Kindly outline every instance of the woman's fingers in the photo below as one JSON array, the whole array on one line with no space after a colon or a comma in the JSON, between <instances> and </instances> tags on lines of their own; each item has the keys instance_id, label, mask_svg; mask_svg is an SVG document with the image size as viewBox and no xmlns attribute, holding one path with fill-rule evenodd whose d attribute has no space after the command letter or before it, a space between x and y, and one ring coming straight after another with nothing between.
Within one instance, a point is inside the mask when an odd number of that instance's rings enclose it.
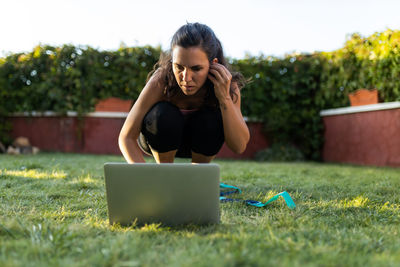
<instances>
[{"instance_id":1,"label":"woman's fingers","mask_svg":"<svg viewBox=\"0 0 400 267\"><path fill-rule=\"evenodd\" d=\"M218 64L217 67L223 71L228 79L232 78L231 77L231 74L227 68L223 65L222 64Z\"/></svg>"},{"instance_id":2,"label":"woman's fingers","mask_svg":"<svg viewBox=\"0 0 400 267\"><path fill-rule=\"evenodd\" d=\"M219 71L215 69L211 69L211 67L209 71L213 76L214 74L215 79L218 81L224 81L224 79Z\"/></svg>"},{"instance_id":3,"label":"woman's fingers","mask_svg":"<svg viewBox=\"0 0 400 267\"><path fill-rule=\"evenodd\" d=\"M209 74L208 73L208 78L211 80L214 85L218 82L217 81L213 75Z\"/></svg>"},{"instance_id":4,"label":"woman's fingers","mask_svg":"<svg viewBox=\"0 0 400 267\"><path fill-rule=\"evenodd\" d=\"M215 63L210 66L208 77L214 85L214 91L218 99L225 99L229 94L230 85L231 81L231 75L229 71L223 65L216 63Z\"/></svg>"},{"instance_id":5,"label":"woman's fingers","mask_svg":"<svg viewBox=\"0 0 400 267\"><path fill-rule=\"evenodd\" d=\"M230 81L232 76L231 75L231 74L227 68L221 64L217 63L215 63L210 66L210 71L213 70L217 71L223 81ZM212 73L214 73L213 71Z\"/></svg>"},{"instance_id":6,"label":"woman's fingers","mask_svg":"<svg viewBox=\"0 0 400 267\"><path fill-rule=\"evenodd\" d=\"M219 63L215 63L210 66L210 72L212 72L218 80L219 79L223 79L223 70L222 70L216 65Z\"/></svg>"}]
</instances>

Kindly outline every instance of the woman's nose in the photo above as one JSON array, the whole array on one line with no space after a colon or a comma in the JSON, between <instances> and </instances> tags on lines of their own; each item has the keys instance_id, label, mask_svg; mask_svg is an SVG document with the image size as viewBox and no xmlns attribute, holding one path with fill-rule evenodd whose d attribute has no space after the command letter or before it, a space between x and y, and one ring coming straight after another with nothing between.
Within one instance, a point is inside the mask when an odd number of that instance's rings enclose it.
<instances>
[{"instance_id":1,"label":"woman's nose","mask_svg":"<svg viewBox=\"0 0 400 267\"><path fill-rule=\"evenodd\" d=\"M190 81L191 81L192 77L192 75L190 71L186 69L186 70L183 71L183 73L182 80L187 82Z\"/></svg>"}]
</instances>

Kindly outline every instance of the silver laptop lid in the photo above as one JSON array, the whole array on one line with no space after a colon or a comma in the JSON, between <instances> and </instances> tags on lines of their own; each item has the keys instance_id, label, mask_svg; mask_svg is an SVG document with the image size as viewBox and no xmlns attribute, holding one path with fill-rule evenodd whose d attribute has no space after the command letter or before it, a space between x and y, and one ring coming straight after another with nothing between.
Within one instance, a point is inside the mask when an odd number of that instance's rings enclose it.
<instances>
[{"instance_id":1,"label":"silver laptop lid","mask_svg":"<svg viewBox=\"0 0 400 267\"><path fill-rule=\"evenodd\" d=\"M219 204L219 166L215 164L197 164L181 163L165 164L141 163L137 164L117 163L105 163L104 167L109 219L110 224L119 223L123 225L129 225L135 222L139 225L154 223L161 223L165 225L196 224L202 224L219 223L220 219Z\"/></svg>"}]
</instances>

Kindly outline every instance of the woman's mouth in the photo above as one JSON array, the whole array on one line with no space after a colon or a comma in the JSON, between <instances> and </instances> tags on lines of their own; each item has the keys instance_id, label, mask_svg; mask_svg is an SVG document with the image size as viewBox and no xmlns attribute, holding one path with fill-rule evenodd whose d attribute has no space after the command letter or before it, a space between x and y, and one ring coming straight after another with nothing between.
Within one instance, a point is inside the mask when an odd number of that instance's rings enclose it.
<instances>
[{"instance_id":1,"label":"woman's mouth","mask_svg":"<svg viewBox=\"0 0 400 267\"><path fill-rule=\"evenodd\" d=\"M192 90L196 87L192 86L182 85L182 88L186 90Z\"/></svg>"}]
</instances>

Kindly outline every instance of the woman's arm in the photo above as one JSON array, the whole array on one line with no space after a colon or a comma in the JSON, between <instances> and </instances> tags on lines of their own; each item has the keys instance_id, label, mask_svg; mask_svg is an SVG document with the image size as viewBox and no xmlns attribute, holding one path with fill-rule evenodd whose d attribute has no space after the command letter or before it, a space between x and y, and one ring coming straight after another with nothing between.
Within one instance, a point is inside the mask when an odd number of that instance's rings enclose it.
<instances>
[{"instance_id":1,"label":"woman's arm","mask_svg":"<svg viewBox=\"0 0 400 267\"><path fill-rule=\"evenodd\" d=\"M161 100L163 96L163 85L161 81L160 77L156 71L150 79L140 94L137 100L130 111L123 125L119 135L118 141L120 149L125 159L129 163L134 163L145 162L143 156L142 152L137 143L137 139L139 136L141 129L142 122L145 115L150 109L153 105Z\"/></svg>"},{"instance_id":2,"label":"woman's arm","mask_svg":"<svg viewBox=\"0 0 400 267\"><path fill-rule=\"evenodd\" d=\"M232 76L225 66L214 62L210 67L210 71L213 75L208 75L209 79L214 83L215 94L219 102L223 120L224 134L226 144L231 150L237 153L241 153L245 150L250 137L250 133L242 115L240 107L241 101L240 91L236 83L232 84L234 90L238 97L236 102L234 103L229 93Z\"/></svg>"},{"instance_id":3,"label":"woman's arm","mask_svg":"<svg viewBox=\"0 0 400 267\"><path fill-rule=\"evenodd\" d=\"M236 93L238 96L236 103L233 103L232 98L229 96L228 98L219 100L223 121L224 133L225 141L228 147L233 151L237 153L243 153L247 146L250 136L248 128L245 122L240 109L240 91L237 87Z\"/></svg>"}]
</instances>

